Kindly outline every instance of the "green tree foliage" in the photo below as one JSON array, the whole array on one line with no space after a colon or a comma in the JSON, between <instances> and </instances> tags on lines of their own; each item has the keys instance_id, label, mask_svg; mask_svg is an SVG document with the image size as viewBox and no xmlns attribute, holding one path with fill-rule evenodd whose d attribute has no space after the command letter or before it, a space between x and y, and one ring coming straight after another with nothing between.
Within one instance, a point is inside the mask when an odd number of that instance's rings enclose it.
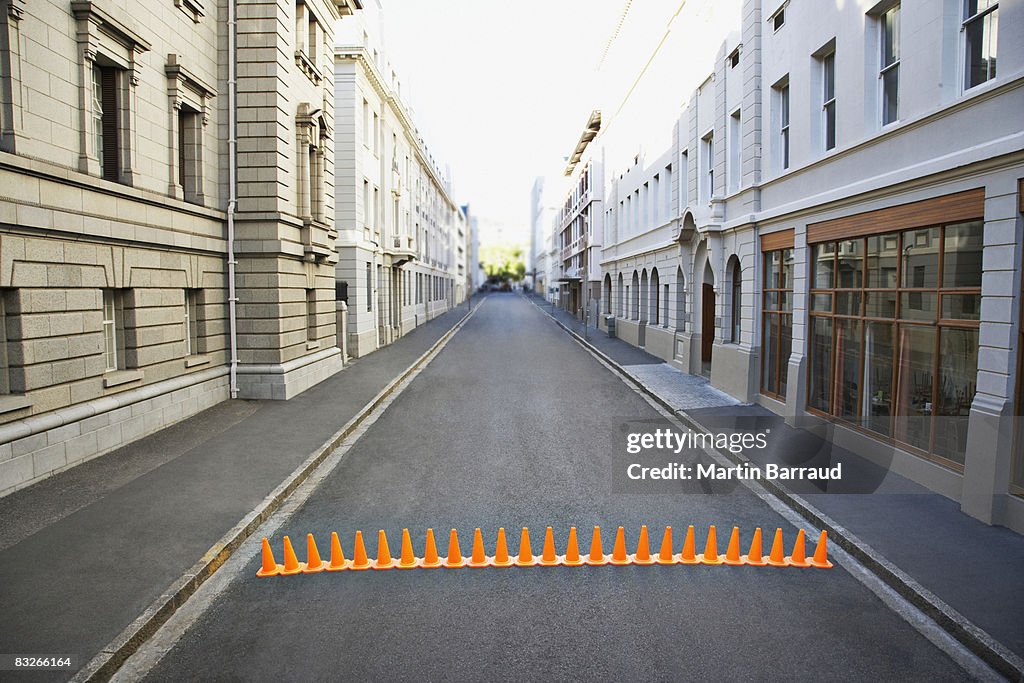
<instances>
[{"instance_id":1,"label":"green tree foliage","mask_svg":"<svg viewBox=\"0 0 1024 683\"><path fill-rule=\"evenodd\" d=\"M480 256L484 271L490 281L507 281L518 282L525 278L526 270L523 248L518 245L502 244L500 245L486 245L481 247Z\"/></svg>"}]
</instances>

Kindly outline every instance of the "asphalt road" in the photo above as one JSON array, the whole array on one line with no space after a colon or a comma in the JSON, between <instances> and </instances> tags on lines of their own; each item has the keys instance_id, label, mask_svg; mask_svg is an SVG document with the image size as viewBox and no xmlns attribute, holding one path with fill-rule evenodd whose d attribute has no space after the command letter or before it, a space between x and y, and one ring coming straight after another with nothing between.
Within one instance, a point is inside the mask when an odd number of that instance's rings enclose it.
<instances>
[{"instance_id":1,"label":"asphalt road","mask_svg":"<svg viewBox=\"0 0 1024 683\"><path fill-rule=\"evenodd\" d=\"M963 671L843 569L815 570L686 566L476 569L354 572L256 579L256 557L151 672L148 680L411 680L558 679L893 680L964 680ZM694 486L676 494L613 494L612 467L623 422L659 417L642 398L605 369L529 303L513 295L493 296L374 425L272 540L279 550L281 534L290 533L303 560L305 533L315 533L326 556L329 531L339 531L350 557L353 531L362 529L374 556L377 529L385 529L396 554L402 527L409 527L420 555L424 529L434 527L443 554L449 528L459 528L463 551L468 553L473 527L480 527L490 544L498 527L530 526L538 553L544 526L553 526L560 546L570 525L579 526L584 543L596 523L605 531L606 553L615 527L625 526L632 546L641 523L656 530L653 549L665 524L675 527L718 525L722 553L726 528L782 527L790 540L795 530L743 486L707 493ZM512 553L519 535L511 533Z\"/></svg>"}]
</instances>

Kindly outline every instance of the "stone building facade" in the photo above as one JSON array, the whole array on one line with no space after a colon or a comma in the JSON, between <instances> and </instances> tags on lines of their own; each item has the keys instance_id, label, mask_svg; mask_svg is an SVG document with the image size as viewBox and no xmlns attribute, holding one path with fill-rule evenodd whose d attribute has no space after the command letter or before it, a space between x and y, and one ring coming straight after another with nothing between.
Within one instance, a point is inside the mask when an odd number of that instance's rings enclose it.
<instances>
[{"instance_id":1,"label":"stone building facade","mask_svg":"<svg viewBox=\"0 0 1024 683\"><path fill-rule=\"evenodd\" d=\"M358 8L359 2L315 0L273 4L236 0L237 129L231 126L229 6L225 0L169 0L157 3L134 0L4 0L0 5L0 295L2 301L3 365L0 369L0 496L150 433L230 397L234 375L238 397L287 399L341 368L334 327L333 103L330 49L335 21ZM228 222L233 209L237 361L232 372ZM231 150L237 148L237 175L230 173ZM228 205L236 177L237 205Z\"/></svg>"},{"instance_id":2,"label":"stone building facade","mask_svg":"<svg viewBox=\"0 0 1024 683\"><path fill-rule=\"evenodd\" d=\"M959 502L964 513L1024 532L1024 441L1018 433L1021 411L1021 337L1024 147L1019 114L1024 104L1024 3L901 2L828 4L739 0L727 3L688 3L671 22L670 40L691 47L693 57L675 81L681 106L659 140L651 143L643 128L615 124L594 142L606 148L603 308L615 318L616 334L745 401L757 402L799 424L829 426L834 441ZM658 62L674 54L670 43L646 67L662 91ZM668 180L665 214L656 207L651 184ZM630 91L642 101L643 83ZM628 111L629 100L608 105Z\"/></svg>"},{"instance_id":3,"label":"stone building facade","mask_svg":"<svg viewBox=\"0 0 1024 683\"><path fill-rule=\"evenodd\" d=\"M402 97L401 82L386 57L380 29L382 21L379 7L370 4L340 29L334 53L335 106L341 124L336 132L336 215L339 257L336 274L339 295L347 305L347 353L359 358L389 343L464 301L467 291L470 228L466 214L453 199L451 183L430 154Z\"/></svg>"}]
</instances>

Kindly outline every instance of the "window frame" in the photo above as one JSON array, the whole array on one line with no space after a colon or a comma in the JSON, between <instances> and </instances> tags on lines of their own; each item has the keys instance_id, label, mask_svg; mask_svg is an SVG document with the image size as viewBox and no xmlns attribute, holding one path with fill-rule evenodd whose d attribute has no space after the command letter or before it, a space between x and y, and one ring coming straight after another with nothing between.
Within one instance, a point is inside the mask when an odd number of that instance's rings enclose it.
<instances>
[{"instance_id":1,"label":"window frame","mask_svg":"<svg viewBox=\"0 0 1024 683\"><path fill-rule=\"evenodd\" d=\"M787 79L786 81L777 87L779 106L779 122L780 166L783 171L787 170L791 167L790 148L790 114L789 83Z\"/></svg>"},{"instance_id":2,"label":"window frame","mask_svg":"<svg viewBox=\"0 0 1024 683\"><path fill-rule=\"evenodd\" d=\"M962 43L962 58L961 63L963 70L962 86L964 92L968 91L992 80L996 77L995 59L986 62L986 78L976 83L970 83L971 74L973 70L968 62L968 56L969 43L968 32L974 23L983 23L982 31L984 36L985 26L983 25L994 17L996 24L995 30L989 36L989 44L991 44L994 35L996 44L998 44L998 13L999 5L998 1L992 2L986 7L975 11L973 15L968 15L971 0L962 0L962 21L961 25Z\"/></svg>"},{"instance_id":3,"label":"window frame","mask_svg":"<svg viewBox=\"0 0 1024 683\"><path fill-rule=\"evenodd\" d=\"M880 122L883 127L890 125L899 121L899 102L900 96L899 77L901 58L900 28L902 24L901 19L901 5L897 2L879 15L879 89L880 97L879 110ZM895 96L896 106L891 118L887 120L886 116L887 108L887 99L886 77L890 74L895 74ZM892 51L893 61L886 63L888 40L891 36L892 42ZM887 18L894 14L893 29L890 33Z\"/></svg>"},{"instance_id":4,"label":"window frame","mask_svg":"<svg viewBox=\"0 0 1024 683\"><path fill-rule=\"evenodd\" d=\"M832 50L821 56L822 82L822 142L825 153L835 149L837 145L837 99L835 83L835 68L836 50Z\"/></svg>"}]
</instances>

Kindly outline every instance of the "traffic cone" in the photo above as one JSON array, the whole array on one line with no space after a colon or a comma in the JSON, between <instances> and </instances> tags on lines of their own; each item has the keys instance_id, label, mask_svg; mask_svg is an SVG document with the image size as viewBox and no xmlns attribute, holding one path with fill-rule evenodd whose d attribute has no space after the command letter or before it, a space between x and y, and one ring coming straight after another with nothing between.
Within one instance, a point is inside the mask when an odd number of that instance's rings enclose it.
<instances>
[{"instance_id":1,"label":"traffic cone","mask_svg":"<svg viewBox=\"0 0 1024 683\"><path fill-rule=\"evenodd\" d=\"M257 577L271 577L279 574L283 567L277 564L274 558L268 539L265 536L262 540L261 548L262 562L261 567L256 574Z\"/></svg>"},{"instance_id":2,"label":"traffic cone","mask_svg":"<svg viewBox=\"0 0 1024 683\"><path fill-rule=\"evenodd\" d=\"M307 561L302 573L317 573L326 569L326 565L322 562L312 534L307 534Z\"/></svg>"},{"instance_id":3,"label":"traffic cone","mask_svg":"<svg viewBox=\"0 0 1024 683\"><path fill-rule=\"evenodd\" d=\"M584 563L580 556L577 538L577 531L575 526L570 528L567 544L566 554L560 558L561 564L568 566L579 566Z\"/></svg>"},{"instance_id":4,"label":"traffic cone","mask_svg":"<svg viewBox=\"0 0 1024 683\"><path fill-rule=\"evenodd\" d=\"M529 539L528 528L524 527L522 529L518 555L514 563L517 566L533 566L536 564L533 557Z\"/></svg>"},{"instance_id":5,"label":"traffic cone","mask_svg":"<svg viewBox=\"0 0 1024 683\"><path fill-rule=\"evenodd\" d=\"M784 556L783 539L782 528L777 528L774 538L770 554L766 563L771 566L783 567L788 566Z\"/></svg>"},{"instance_id":6,"label":"traffic cone","mask_svg":"<svg viewBox=\"0 0 1024 683\"><path fill-rule=\"evenodd\" d=\"M480 529L476 528L474 532L474 538L471 559L467 564L471 567L486 567L489 563L485 553L484 546Z\"/></svg>"},{"instance_id":7,"label":"traffic cone","mask_svg":"<svg viewBox=\"0 0 1024 683\"><path fill-rule=\"evenodd\" d=\"M457 568L466 566L466 560L462 557L456 530L453 528L450 533L450 537L448 549L448 556L444 566L448 568Z\"/></svg>"},{"instance_id":8,"label":"traffic cone","mask_svg":"<svg viewBox=\"0 0 1024 683\"><path fill-rule=\"evenodd\" d=\"M545 533L545 539L541 557L538 564L542 566L555 566L559 564L554 545L552 527L548 526Z\"/></svg>"},{"instance_id":9,"label":"traffic cone","mask_svg":"<svg viewBox=\"0 0 1024 683\"><path fill-rule=\"evenodd\" d=\"M747 555L741 556L744 564L755 566L765 566L767 563L762 554L762 529L759 527L755 529L749 551Z\"/></svg>"},{"instance_id":10,"label":"traffic cone","mask_svg":"<svg viewBox=\"0 0 1024 683\"><path fill-rule=\"evenodd\" d=\"M417 567L419 563L414 554L411 542L411 538L408 529L404 527L402 535L401 556L400 561L395 564L395 568L404 569L412 569Z\"/></svg>"},{"instance_id":11,"label":"traffic cone","mask_svg":"<svg viewBox=\"0 0 1024 683\"><path fill-rule=\"evenodd\" d=\"M434 568L442 566L442 562L439 558L436 546L434 535L432 528L428 528L426 532L424 556L418 565L425 568Z\"/></svg>"},{"instance_id":12,"label":"traffic cone","mask_svg":"<svg viewBox=\"0 0 1024 683\"><path fill-rule=\"evenodd\" d=\"M349 568L350 563L345 559L337 532L332 532L331 537L331 558L326 570L329 572L341 571Z\"/></svg>"},{"instance_id":13,"label":"traffic cone","mask_svg":"<svg viewBox=\"0 0 1024 683\"><path fill-rule=\"evenodd\" d=\"M811 566L822 568L830 568L834 566L827 558L827 531L822 530L819 539L814 555L810 562Z\"/></svg>"},{"instance_id":14,"label":"traffic cone","mask_svg":"<svg viewBox=\"0 0 1024 683\"><path fill-rule=\"evenodd\" d=\"M631 558L627 555L626 550L624 534L624 528L620 526L617 530L616 537L613 548L613 553L609 564L618 565L629 565Z\"/></svg>"},{"instance_id":15,"label":"traffic cone","mask_svg":"<svg viewBox=\"0 0 1024 683\"><path fill-rule=\"evenodd\" d=\"M297 559L289 537L286 535L283 540L284 548L284 565L278 574L283 575L295 575L302 571L303 565L299 563Z\"/></svg>"},{"instance_id":16,"label":"traffic cone","mask_svg":"<svg viewBox=\"0 0 1024 683\"><path fill-rule=\"evenodd\" d=\"M490 560L490 564L495 567L508 567L513 565L513 561L510 557L508 551L505 531L503 527L498 529L498 534L496 544L496 555Z\"/></svg>"},{"instance_id":17,"label":"traffic cone","mask_svg":"<svg viewBox=\"0 0 1024 683\"><path fill-rule=\"evenodd\" d=\"M593 532L590 552L586 560L584 560L585 564L593 566L598 566L607 564L610 558L602 552L603 550L599 525L595 526Z\"/></svg>"},{"instance_id":18,"label":"traffic cone","mask_svg":"<svg viewBox=\"0 0 1024 683\"><path fill-rule=\"evenodd\" d=\"M672 526L666 526L660 550L656 562L663 565L671 565L676 563L677 559L673 551Z\"/></svg>"},{"instance_id":19,"label":"traffic cone","mask_svg":"<svg viewBox=\"0 0 1024 683\"><path fill-rule=\"evenodd\" d=\"M364 570L369 569L371 565L367 556L361 531L356 531L355 534L352 562L348 568L355 570Z\"/></svg>"},{"instance_id":20,"label":"traffic cone","mask_svg":"<svg viewBox=\"0 0 1024 683\"><path fill-rule=\"evenodd\" d=\"M644 565L653 565L655 561L650 554L648 530L646 525L642 525L641 528L636 552L632 559L633 564Z\"/></svg>"},{"instance_id":21,"label":"traffic cone","mask_svg":"<svg viewBox=\"0 0 1024 683\"><path fill-rule=\"evenodd\" d=\"M722 564L723 560L717 553L716 527L710 524L704 553L697 556L701 564L710 565L717 565Z\"/></svg>"},{"instance_id":22,"label":"traffic cone","mask_svg":"<svg viewBox=\"0 0 1024 683\"><path fill-rule=\"evenodd\" d=\"M790 566L803 567L810 567L811 563L807 560L805 550L805 532L801 528L798 532L791 555L787 558L787 562Z\"/></svg>"},{"instance_id":23,"label":"traffic cone","mask_svg":"<svg viewBox=\"0 0 1024 683\"><path fill-rule=\"evenodd\" d=\"M724 564L732 566L739 566L744 563L740 555L740 547L739 528L734 526L733 528L728 546Z\"/></svg>"},{"instance_id":24,"label":"traffic cone","mask_svg":"<svg viewBox=\"0 0 1024 683\"><path fill-rule=\"evenodd\" d=\"M682 551L679 558L679 563L687 565L694 565L700 563L695 554L695 548L694 527L689 524Z\"/></svg>"}]
</instances>

